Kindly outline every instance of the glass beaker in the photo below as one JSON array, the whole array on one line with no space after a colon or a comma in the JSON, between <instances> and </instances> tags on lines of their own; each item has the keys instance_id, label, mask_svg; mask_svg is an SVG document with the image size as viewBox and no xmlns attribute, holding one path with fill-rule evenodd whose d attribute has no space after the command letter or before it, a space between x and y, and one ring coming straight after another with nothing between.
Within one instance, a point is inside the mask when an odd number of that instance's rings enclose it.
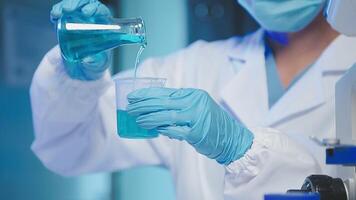
<instances>
[{"instance_id":1,"label":"glass beaker","mask_svg":"<svg viewBox=\"0 0 356 200\"><path fill-rule=\"evenodd\" d=\"M138 126L136 122L136 118L131 116L127 113L126 108L128 104L127 95L131 92L138 89L154 87L164 87L165 85L166 79L160 78L120 78L114 77L115 86L116 90L116 97L117 119L117 128L119 136L123 138L140 139L144 139L153 138L158 136L158 132L155 130L147 130L142 128Z\"/></svg>"},{"instance_id":2,"label":"glass beaker","mask_svg":"<svg viewBox=\"0 0 356 200\"><path fill-rule=\"evenodd\" d=\"M145 28L143 20L140 18L124 18L120 19L107 17L92 17L90 18L82 16L79 14L73 14L69 15L65 15L60 18L57 23L57 34L58 40L63 57L68 61L73 62L80 61L84 58L122 45L135 44L139 44L145 47L146 43Z\"/></svg>"}]
</instances>

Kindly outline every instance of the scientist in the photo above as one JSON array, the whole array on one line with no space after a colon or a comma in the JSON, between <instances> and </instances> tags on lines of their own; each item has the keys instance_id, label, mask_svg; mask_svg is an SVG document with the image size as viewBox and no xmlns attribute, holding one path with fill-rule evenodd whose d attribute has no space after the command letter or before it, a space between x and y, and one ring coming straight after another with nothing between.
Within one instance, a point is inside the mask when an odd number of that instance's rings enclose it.
<instances>
[{"instance_id":1,"label":"scientist","mask_svg":"<svg viewBox=\"0 0 356 200\"><path fill-rule=\"evenodd\" d=\"M261 199L264 193L283 192L290 188L298 188L306 176L312 173L326 173L333 175L335 169L324 165L324 149L309 141L308 136L323 138L334 137L334 84L340 77L356 60L356 40L341 35L330 27L322 15L326 0L238 0L240 4L260 23L262 29L244 37L234 37L223 41L211 42L198 41L186 48L166 57L146 60L139 68L139 76L167 78L167 88L142 89L129 94L128 112L137 118L138 124L147 129L156 128L162 136L151 140L128 140L119 138L116 133L115 93L113 83L108 72L108 57L106 52L85 59L80 63L68 63L61 58L60 50L57 46L46 55L36 71L31 88L31 98L35 131L35 140L31 148L46 167L62 175L70 176L93 172L114 171L141 165L160 165L170 170L174 179L177 199L186 200L246 199L250 200ZM88 17L96 15L110 15L108 9L97 0L64 0L53 7L51 15L54 22L64 13L79 12ZM118 76L132 76L132 72L124 72Z\"/></svg>"}]
</instances>

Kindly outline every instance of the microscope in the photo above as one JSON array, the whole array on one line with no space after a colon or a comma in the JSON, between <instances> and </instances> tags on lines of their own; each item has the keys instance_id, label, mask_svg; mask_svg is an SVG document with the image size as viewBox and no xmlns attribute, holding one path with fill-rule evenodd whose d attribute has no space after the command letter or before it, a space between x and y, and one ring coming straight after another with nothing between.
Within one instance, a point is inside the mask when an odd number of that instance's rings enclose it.
<instances>
[{"instance_id":1,"label":"microscope","mask_svg":"<svg viewBox=\"0 0 356 200\"><path fill-rule=\"evenodd\" d=\"M326 164L338 166L338 177L336 178L325 175L312 175L306 178L304 183L300 189L296 190L290 190L285 194L275 194L265 195L265 200L356 200L356 62L336 84L335 91L336 125L336 139L324 139L321 141L315 138L311 138L321 145L326 146ZM328 22L334 29L343 34L349 36L356 36L356 25L354 22L356 19L356 0L328 0L325 15Z\"/></svg>"}]
</instances>

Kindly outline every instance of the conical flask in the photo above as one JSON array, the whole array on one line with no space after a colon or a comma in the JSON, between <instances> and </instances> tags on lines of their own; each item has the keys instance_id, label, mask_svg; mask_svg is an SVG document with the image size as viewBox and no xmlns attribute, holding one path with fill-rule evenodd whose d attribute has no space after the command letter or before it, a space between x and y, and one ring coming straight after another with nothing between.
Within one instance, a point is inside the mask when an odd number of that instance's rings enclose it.
<instances>
[{"instance_id":1,"label":"conical flask","mask_svg":"<svg viewBox=\"0 0 356 200\"><path fill-rule=\"evenodd\" d=\"M80 61L86 57L123 45L133 44L146 45L145 27L142 18L123 18L93 17L89 18L73 14L75 15L65 15L58 20L57 25L57 35L61 51L63 56L67 61L74 62Z\"/></svg>"}]
</instances>

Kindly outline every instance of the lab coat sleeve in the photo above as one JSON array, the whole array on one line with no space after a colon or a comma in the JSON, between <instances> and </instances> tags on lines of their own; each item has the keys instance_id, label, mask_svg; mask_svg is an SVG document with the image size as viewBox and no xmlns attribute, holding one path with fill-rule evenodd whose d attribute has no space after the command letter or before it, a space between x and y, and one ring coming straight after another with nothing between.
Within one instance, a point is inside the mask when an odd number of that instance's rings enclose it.
<instances>
[{"instance_id":1,"label":"lab coat sleeve","mask_svg":"<svg viewBox=\"0 0 356 200\"><path fill-rule=\"evenodd\" d=\"M255 136L251 149L246 152L245 156L227 166L226 165L225 186L225 200L239 199L262 200L264 194L277 193L284 193L289 189L300 189L305 178L309 175L322 172L318 163L311 154L304 150L303 147L291 140L285 135L273 129L257 128L259 129L251 129Z\"/></svg>"},{"instance_id":2,"label":"lab coat sleeve","mask_svg":"<svg viewBox=\"0 0 356 200\"><path fill-rule=\"evenodd\" d=\"M30 92L35 133L35 139L32 145L32 149L37 156L47 168L62 175L69 176L92 172L119 170L137 165L157 165L168 166L170 162L172 147L172 143L168 138L160 137L156 139L148 140L135 140L121 139L117 136L116 125L116 119L115 96L114 85L108 72L101 80L91 81L80 81L69 78L64 68L59 48L55 47L44 57L35 74L32 83ZM151 70L150 61L145 66L141 66L146 74L154 76L156 74Z\"/></svg>"}]
</instances>

